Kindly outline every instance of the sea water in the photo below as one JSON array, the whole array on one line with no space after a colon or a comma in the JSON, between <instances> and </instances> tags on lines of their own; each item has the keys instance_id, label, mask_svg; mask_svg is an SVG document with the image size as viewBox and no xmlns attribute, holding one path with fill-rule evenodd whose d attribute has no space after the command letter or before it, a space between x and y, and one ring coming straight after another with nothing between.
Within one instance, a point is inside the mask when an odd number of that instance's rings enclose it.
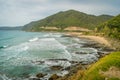
<instances>
[{"instance_id":1,"label":"sea water","mask_svg":"<svg viewBox=\"0 0 120 80\"><path fill-rule=\"evenodd\" d=\"M55 73L61 73L62 75L62 72L58 71L53 71L48 67L55 65L60 65L64 67L67 67L72 65L71 63L63 61L52 61L52 59L65 59L71 61L92 61L97 60L97 55L96 57L97 52L96 49L90 48L81 48L83 42L84 44L85 42L86 41L77 38L69 37L61 37L64 35L60 33L41 32L32 32L18 31L0 30L0 80L27 80L27 78L31 76L35 76L36 74L41 72L44 73L50 74ZM81 55L73 53L76 51L85 51L89 54L81 54ZM44 63L40 63L40 61L44 61Z\"/></svg>"}]
</instances>

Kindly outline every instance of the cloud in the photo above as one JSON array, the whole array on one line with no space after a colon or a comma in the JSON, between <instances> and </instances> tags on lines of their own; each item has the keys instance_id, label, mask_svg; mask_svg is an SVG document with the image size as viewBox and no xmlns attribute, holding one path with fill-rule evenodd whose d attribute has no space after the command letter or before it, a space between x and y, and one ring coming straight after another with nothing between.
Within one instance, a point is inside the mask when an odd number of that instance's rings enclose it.
<instances>
[{"instance_id":1,"label":"cloud","mask_svg":"<svg viewBox=\"0 0 120 80\"><path fill-rule=\"evenodd\" d=\"M100 15L101 14L105 14L116 15L120 13L120 10L119 5L120 1L118 0L115 1L111 0L105 0L107 1L103 0L10 0L4 1L6 0L0 0L0 12L1 10L0 17L0 24L1 26L4 25L12 26L23 25L35 20L38 20L46 17L60 11L64 11L66 10L73 9L90 14Z\"/></svg>"}]
</instances>

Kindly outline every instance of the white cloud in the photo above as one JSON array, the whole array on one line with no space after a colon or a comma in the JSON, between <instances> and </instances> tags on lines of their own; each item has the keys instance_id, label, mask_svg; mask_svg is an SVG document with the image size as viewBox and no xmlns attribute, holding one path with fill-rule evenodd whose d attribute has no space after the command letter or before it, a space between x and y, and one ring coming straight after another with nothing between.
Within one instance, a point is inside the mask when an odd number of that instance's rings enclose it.
<instances>
[{"instance_id":1,"label":"white cloud","mask_svg":"<svg viewBox=\"0 0 120 80\"><path fill-rule=\"evenodd\" d=\"M78 0L10 0L4 1L6 0L0 0L0 12L1 10L0 17L0 25L12 25L10 26L18 25L22 25L26 24L31 21L38 20L48 16L62 10L62 11L70 9L80 10L78 11L84 12L90 14L100 15L101 14L108 14L115 15L119 13L120 13L120 7L119 9L118 4L113 1L109 2L107 1L101 2L104 0L99 1L95 0L92 1L88 0L84 1ZM113 2L115 3L112 3Z\"/></svg>"}]
</instances>

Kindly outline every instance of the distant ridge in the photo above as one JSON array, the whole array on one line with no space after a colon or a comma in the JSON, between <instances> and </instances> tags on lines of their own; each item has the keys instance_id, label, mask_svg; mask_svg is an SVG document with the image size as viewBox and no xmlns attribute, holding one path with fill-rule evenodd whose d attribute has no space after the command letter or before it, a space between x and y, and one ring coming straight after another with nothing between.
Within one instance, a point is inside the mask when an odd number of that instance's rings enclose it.
<instances>
[{"instance_id":1,"label":"distant ridge","mask_svg":"<svg viewBox=\"0 0 120 80\"><path fill-rule=\"evenodd\" d=\"M44 30L44 27L55 27L61 30L63 30L67 27L73 26L78 27L86 28L90 29L94 29L97 25L102 23L112 18L114 16L106 15L101 15L99 16L91 15L81 12L74 10L69 10L67 11L61 11L53 15L52 15L40 20L31 22L31 23L24 25L24 26L23 30L34 31L39 31Z\"/></svg>"},{"instance_id":2,"label":"distant ridge","mask_svg":"<svg viewBox=\"0 0 120 80\"><path fill-rule=\"evenodd\" d=\"M3 26L5 27L0 27L0 30L22 30L22 26L16 27L7 27Z\"/></svg>"}]
</instances>

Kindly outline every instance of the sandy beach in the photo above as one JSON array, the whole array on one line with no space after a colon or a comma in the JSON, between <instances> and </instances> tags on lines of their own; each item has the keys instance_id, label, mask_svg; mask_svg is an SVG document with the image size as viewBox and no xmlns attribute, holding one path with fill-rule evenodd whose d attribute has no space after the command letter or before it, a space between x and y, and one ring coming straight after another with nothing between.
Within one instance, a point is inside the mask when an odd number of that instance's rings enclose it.
<instances>
[{"instance_id":1,"label":"sandy beach","mask_svg":"<svg viewBox=\"0 0 120 80\"><path fill-rule=\"evenodd\" d=\"M83 35L82 33L76 32L69 32L65 34L69 35L74 36L81 38L85 38L90 39L94 41L109 47L111 47L111 45L108 40L103 37L91 35Z\"/></svg>"}]
</instances>

